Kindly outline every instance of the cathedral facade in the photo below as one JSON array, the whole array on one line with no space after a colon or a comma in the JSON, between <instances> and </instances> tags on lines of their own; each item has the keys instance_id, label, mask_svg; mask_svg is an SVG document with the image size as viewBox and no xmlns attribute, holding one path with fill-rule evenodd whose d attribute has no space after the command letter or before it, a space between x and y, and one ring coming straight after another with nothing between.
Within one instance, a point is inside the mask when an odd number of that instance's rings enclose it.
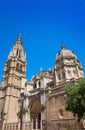
<instances>
[{"instance_id":1,"label":"cathedral facade","mask_svg":"<svg viewBox=\"0 0 85 130\"><path fill-rule=\"evenodd\" d=\"M54 64L53 70L44 71L42 70L34 76L32 77L31 81L28 82L26 78L26 55L24 51L21 35L19 35L16 41L13 46L12 50L11 50L7 60L5 63L4 68L2 79L2 83L0 89L0 113L1 129L4 130L54 130L62 128L65 129L71 126L67 125L72 123L69 122L74 122L74 118L72 113L65 110L65 96L64 87L67 83L74 82L79 78L84 76L83 71L82 65L79 62L73 51L67 50L64 44L62 44L61 49L56 55L56 58Z\"/></svg>"}]
</instances>

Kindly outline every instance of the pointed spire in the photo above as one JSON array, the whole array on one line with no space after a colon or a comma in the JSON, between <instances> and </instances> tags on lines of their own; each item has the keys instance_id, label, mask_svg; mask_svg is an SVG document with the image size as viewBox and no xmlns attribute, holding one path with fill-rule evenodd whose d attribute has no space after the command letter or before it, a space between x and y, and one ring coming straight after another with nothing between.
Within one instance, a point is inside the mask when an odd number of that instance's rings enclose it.
<instances>
[{"instance_id":1,"label":"pointed spire","mask_svg":"<svg viewBox=\"0 0 85 130\"><path fill-rule=\"evenodd\" d=\"M63 42L61 48L63 49L61 50L66 50L66 47Z\"/></svg>"},{"instance_id":2,"label":"pointed spire","mask_svg":"<svg viewBox=\"0 0 85 130\"><path fill-rule=\"evenodd\" d=\"M20 33L17 38L17 41L21 42L22 45L22 35Z\"/></svg>"},{"instance_id":3,"label":"pointed spire","mask_svg":"<svg viewBox=\"0 0 85 130\"><path fill-rule=\"evenodd\" d=\"M26 61L26 57L23 46L22 42L22 38L21 34L19 34L15 43L14 44L13 48L10 52L9 57L8 55L8 59L11 59L12 57L16 57L24 61Z\"/></svg>"}]
</instances>

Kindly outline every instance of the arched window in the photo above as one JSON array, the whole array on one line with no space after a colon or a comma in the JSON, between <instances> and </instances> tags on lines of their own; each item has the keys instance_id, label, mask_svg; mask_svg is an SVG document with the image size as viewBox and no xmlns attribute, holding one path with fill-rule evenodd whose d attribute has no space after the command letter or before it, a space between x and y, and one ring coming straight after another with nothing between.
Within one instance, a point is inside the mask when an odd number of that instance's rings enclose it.
<instances>
[{"instance_id":1,"label":"arched window","mask_svg":"<svg viewBox=\"0 0 85 130\"><path fill-rule=\"evenodd\" d=\"M19 59L21 56L21 49L19 52Z\"/></svg>"},{"instance_id":2,"label":"arched window","mask_svg":"<svg viewBox=\"0 0 85 130\"><path fill-rule=\"evenodd\" d=\"M20 65L20 71L22 71L22 65Z\"/></svg>"},{"instance_id":3,"label":"arched window","mask_svg":"<svg viewBox=\"0 0 85 130\"><path fill-rule=\"evenodd\" d=\"M38 87L37 86L35 82L33 87L34 89Z\"/></svg>"},{"instance_id":4,"label":"arched window","mask_svg":"<svg viewBox=\"0 0 85 130\"><path fill-rule=\"evenodd\" d=\"M59 118L63 118L63 110L61 109L59 109Z\"/></svg>"},{"instance_id":5,"label":"arched window","mask_svg":"<svg viewBox=\"0 0 85 130\"><path fill-rule=\"evenodd\" d=\"M63 69L62 74L62 79L65 79L65 73Z\"/></svg>"},{"instance_id":6,"label":"arched window","mask_svg":"<svg viewBox=\"0 0 85 130\"><path fill-rule=\"evenodd\" d=\"M60 73L60 72L57 73L58 79L59 80L61 80Z\"/></svg>"},{"instance_id":7,"label":"arched window","mask_svg":"<svg viewBox=\"0 0 85 130\"><path fill-rule=\"evenodd\" d=\"M39 80L38 84L40 88L41 86L41 82Z\"/></svg>"},{"instance_id":8,"label":"arched window","mask_svg":"<svg viewBox=\"0 0 85 130\"><path fill-rule=\"evenodd\" d=\"M67 71L69 76L70 78L72 75L71 71L70 70Z\"/></svg>"},{"instance_id":9,"label":"arched window","mask_svg":"<svg viewBox=\"0 0 85 130\"><path fill-rule=\"evenodd\" d=\"M19 50L17 49L16 55L18 56Z\"/></svg>"}]
</instances>

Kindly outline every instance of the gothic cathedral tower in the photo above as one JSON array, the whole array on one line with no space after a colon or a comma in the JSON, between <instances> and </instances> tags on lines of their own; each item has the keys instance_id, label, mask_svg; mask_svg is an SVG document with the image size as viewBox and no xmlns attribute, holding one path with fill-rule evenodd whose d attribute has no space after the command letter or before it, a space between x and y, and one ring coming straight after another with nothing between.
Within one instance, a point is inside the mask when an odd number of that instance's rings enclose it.
<instances>
[{"instance_id":1,"label":"gothic cathedral tower","mask_svg":"<svg viewBox=\"0 0 85 130\"><path fill-rule=\"evenodd\" d=\"M11 50L9 55L8 58L8 59L5 63L3 75L2 80L2 86L4 101L2 113L2 117L6 123L15 122L19 121L18 120L18 101L20 94L20 92L24 90L24 85L26 81L26 56L24 52L22 40L21 35L19 35L14 45L12 50Z\"/></svg>"}]
</instances>

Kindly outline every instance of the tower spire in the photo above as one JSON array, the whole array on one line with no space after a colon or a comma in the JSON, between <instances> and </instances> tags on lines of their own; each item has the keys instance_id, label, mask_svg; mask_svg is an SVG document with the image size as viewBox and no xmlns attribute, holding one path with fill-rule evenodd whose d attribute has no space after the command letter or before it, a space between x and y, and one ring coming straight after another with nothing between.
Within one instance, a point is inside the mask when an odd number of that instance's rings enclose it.
<instances>
[{"instance_id":1,"label":"tower spire","mask_svg":"<svg viewBox=\"0 0 85 130\"><path fill-rule=\"evenodd\" d=\"M21 43L22 45L22 35L20 34L19 33L16 41Z\"/></svg>"},{"instance_id":2,"label":"tower spire","mask_svg":"<svg viewBox=\"0 0 85 130\"><path fill-rule=\"evenodd\" d=\"M21 34L19 34L15 43L11 51L10 52L9 57L8 55L8 59L11 59L12 57L16 57L23 61L27 60L26 59L26 56L24 50L22 42L22 38Z\"/></svg>"}]
</instances>

